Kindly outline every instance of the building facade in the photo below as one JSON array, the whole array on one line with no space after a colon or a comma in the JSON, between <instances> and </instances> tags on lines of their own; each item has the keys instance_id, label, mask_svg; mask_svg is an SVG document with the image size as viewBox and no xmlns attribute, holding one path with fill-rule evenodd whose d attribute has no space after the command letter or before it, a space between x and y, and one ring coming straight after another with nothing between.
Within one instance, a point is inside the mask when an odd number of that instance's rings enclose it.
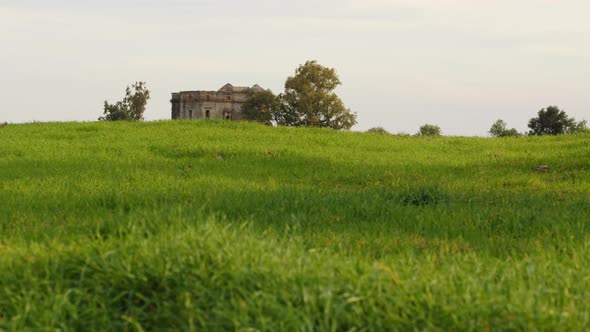
<instances>
[{"instance_id":1,"label":"building facade","mask_svg":"<svg viewBox=\"0 0 590 332\"><path fill-rule=\"evenodd\" d=\"M258 84L251 87L235 87L228 83L217 91L183 91L176 93L172 93L172 110L171 115L172 119L192 119L221 118L229 120L240 120L242 116L241 112L242 106L248 99L249 92L264 91Z\"/></svg>"}]
</instances>

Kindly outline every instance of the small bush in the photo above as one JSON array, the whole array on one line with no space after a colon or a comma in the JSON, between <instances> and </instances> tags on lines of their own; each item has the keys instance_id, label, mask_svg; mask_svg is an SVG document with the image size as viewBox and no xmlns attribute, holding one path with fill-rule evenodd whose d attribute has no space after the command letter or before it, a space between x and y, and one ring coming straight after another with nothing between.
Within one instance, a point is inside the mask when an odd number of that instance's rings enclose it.
<instances>
[{"instance_id":1,"label":"small bush","mask_svg":"<svg viewBox=\"0 0 590 332\"><path fill-rule=\"evenodd\" d=\"M570 128L569 129L568 133L572 134L581 133L586 133L590 132L590 128L588 126L587 120L584 120L577 122Z\"/></svg>"},{"instance_id":2,"label":"small bush","mask_svg":"<svg viewBox=\"0 0 590 332\"><path fill-rule=\"evenodd\" d=\"M506 122L500 119L493 124L488 132L494 137L516 137L523 136L514 128L508 129L507 126Z\"/></svg>"},{"instance_id":3,"label":"small bush","mask_svg":"<svg viewBox=\"0 0 590 332\"><path fill-rule=\"evenodd\" d=\"M440 127L435 125L429 124L425 124L419 128L419 132L415 135L420 136L428 136L437 137L442 135L442 132Z\"/></svg>"},{"instance_id":4,"label":"small bush","mask_svg":"<svg viewBox=\"0 0 590 332\"><path fill-rule=\"evenodd\" d=\"M374 127L367 130L367 133L378 135L389 135L390 133L382 127Z\"/></svg>"}]
</instances>

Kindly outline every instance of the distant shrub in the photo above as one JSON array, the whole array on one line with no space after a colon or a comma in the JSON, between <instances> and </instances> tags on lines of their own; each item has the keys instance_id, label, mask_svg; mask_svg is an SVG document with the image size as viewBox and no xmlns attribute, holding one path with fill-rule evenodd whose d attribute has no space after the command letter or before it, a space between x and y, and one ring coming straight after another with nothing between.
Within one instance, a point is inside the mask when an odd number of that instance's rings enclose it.
<instances>
[{"instance_id":1,"label":"distant shrub","mask_svg":"<svg viewBox=\"0 0 590 332\"><path fill-rule=\"evenodd\" d=\"M0 128L8 126L8 123L6 122L2 123L0 123Z\"/></svg>"},{"instance_id":2,"label":"distant shrub","mask_svg":"<svg viewBox=\"0 0 590 332\"><path fill-rule=\"evenodd\" d=\"M419 128L419 132L415 135L420 136L441 136L442 134L441 128L439 126L430 124L425 124Z\"/></svg>"},{"instance_id":3,"label":"distant shrub","mask_svg":"<svg viewBox=\"0 0 590 332\"><path fill-rule=\"evenodd\" d=\"M103 115L97 119L101 121L135 120L136 121L143 120L143 114L146 109L147 102L150 98L150 92L147 88L145 82L138 82L126 87L126 94L123 100L115 103L116 104L109 104L107 100L104 103L104 110Z\"/></svg>"},{"instance_id":4,"label":"distant shrub","mask_svg":"<svg viewBox=\"0 0 590 332\"><path fill-rule=\"evenodd\" d=\"M367 133L369 133L377 135L389 135L390 133L382 127L374 127L367 130Z\"/></svg>"},{"instance_id":5,"label":"distant shrub","mask_svg":"<svg viewBox=\"0 0 590 332\"><path fill-rule=\"evenodd\" d=\"M489 131L490 134L494 137L517 137L522 135L514 128L508 129L507 130L507 125L505 121L498 119L491 127Z\"/></svg>"},{"instance_id":6,"label":"distant shrub","mask_svg":"<svg viewBox=\"0 0 590 332\"><path fill-rule=\"evenodd\" d=\"M586 133L590 132L590 128L588 127L587 122L586 120L584 120L574 123L574 125L569 128L568 133L572 134L579 133Z\"/></svg>"},{"instance_id":7,"label":"distant shrub","mask_svg":"<svg viewBox=\"0 0 590 332\"><path fill-rule=\"evenodd\" d=\"M507 130L503 133L502 137L518 137L522 136L522 134L518 132L515 128L512 128Z\"/></svg>"},{"instance_id":8,"label":"distant shrub","mask_svg":"<svg viewBox=\"0 0 590 332\"><path fill-rule=\"evenodd\" d=\"M406 205L419 206L424 206L442 204L446 204L448 201L448 193L440 188L436 186L422 186L416 187L409 188L400 194L400 202Z\"/></svg>"}]
</instances>

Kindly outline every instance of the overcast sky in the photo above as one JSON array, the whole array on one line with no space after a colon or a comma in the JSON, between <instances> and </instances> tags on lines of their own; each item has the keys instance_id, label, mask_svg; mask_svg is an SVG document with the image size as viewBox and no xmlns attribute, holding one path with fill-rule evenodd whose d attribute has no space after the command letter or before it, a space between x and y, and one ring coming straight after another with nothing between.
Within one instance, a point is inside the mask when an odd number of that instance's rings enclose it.
<instances>
[{"instance_id":1,"label":"overcast sky","mask_svg":"<svg viewBox=\"0 0 590 332\"><path fill-rule=\"evenodd\" d=\"M590 0L301 0L295 1L245 0L0 0L0 122L59 121L92 121L101 115L103 100L116 101L122 99L126 85L139 80L146 81L153 95L145 115L147 120L170 119L170 92L184 90L216 90L226 83L249 86L258 84L277 93L282 91L285 79L305 60L314 59L323 65L336 68L343 84L337 91L347 107L358 113L357 131L380 125L390 131L414 133L424 123L438 124L449 135L484 135L496 119L504 119L512 127L524 132L528 120L541 108L556 104L577 119L590 118Z\"/></svg>"}]
</instances>

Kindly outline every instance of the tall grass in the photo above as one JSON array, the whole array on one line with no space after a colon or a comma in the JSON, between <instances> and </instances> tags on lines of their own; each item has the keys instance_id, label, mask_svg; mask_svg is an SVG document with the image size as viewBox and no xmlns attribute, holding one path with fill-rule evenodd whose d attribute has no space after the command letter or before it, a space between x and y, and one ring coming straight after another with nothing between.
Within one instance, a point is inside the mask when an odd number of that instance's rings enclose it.
<instances>
[{"instance_id":1,"label":"tall grass","mask_svg":"<svg viewBox=\"0 0 590 332\"><path fill-rule=\"evenodd\" d=\"M199 122L109 123L64 123L9 125L0 130L0 329L121 330L150 330L164 328L187 330L389 330L584 329L590 326L587 301L590 266L588 258L590 209L590 135L494 139L390 137L316 129L272 128L246 123L205 121ZM535 171L536 165L549 165L548 172Z\"/></svg>"}]
</instances>

